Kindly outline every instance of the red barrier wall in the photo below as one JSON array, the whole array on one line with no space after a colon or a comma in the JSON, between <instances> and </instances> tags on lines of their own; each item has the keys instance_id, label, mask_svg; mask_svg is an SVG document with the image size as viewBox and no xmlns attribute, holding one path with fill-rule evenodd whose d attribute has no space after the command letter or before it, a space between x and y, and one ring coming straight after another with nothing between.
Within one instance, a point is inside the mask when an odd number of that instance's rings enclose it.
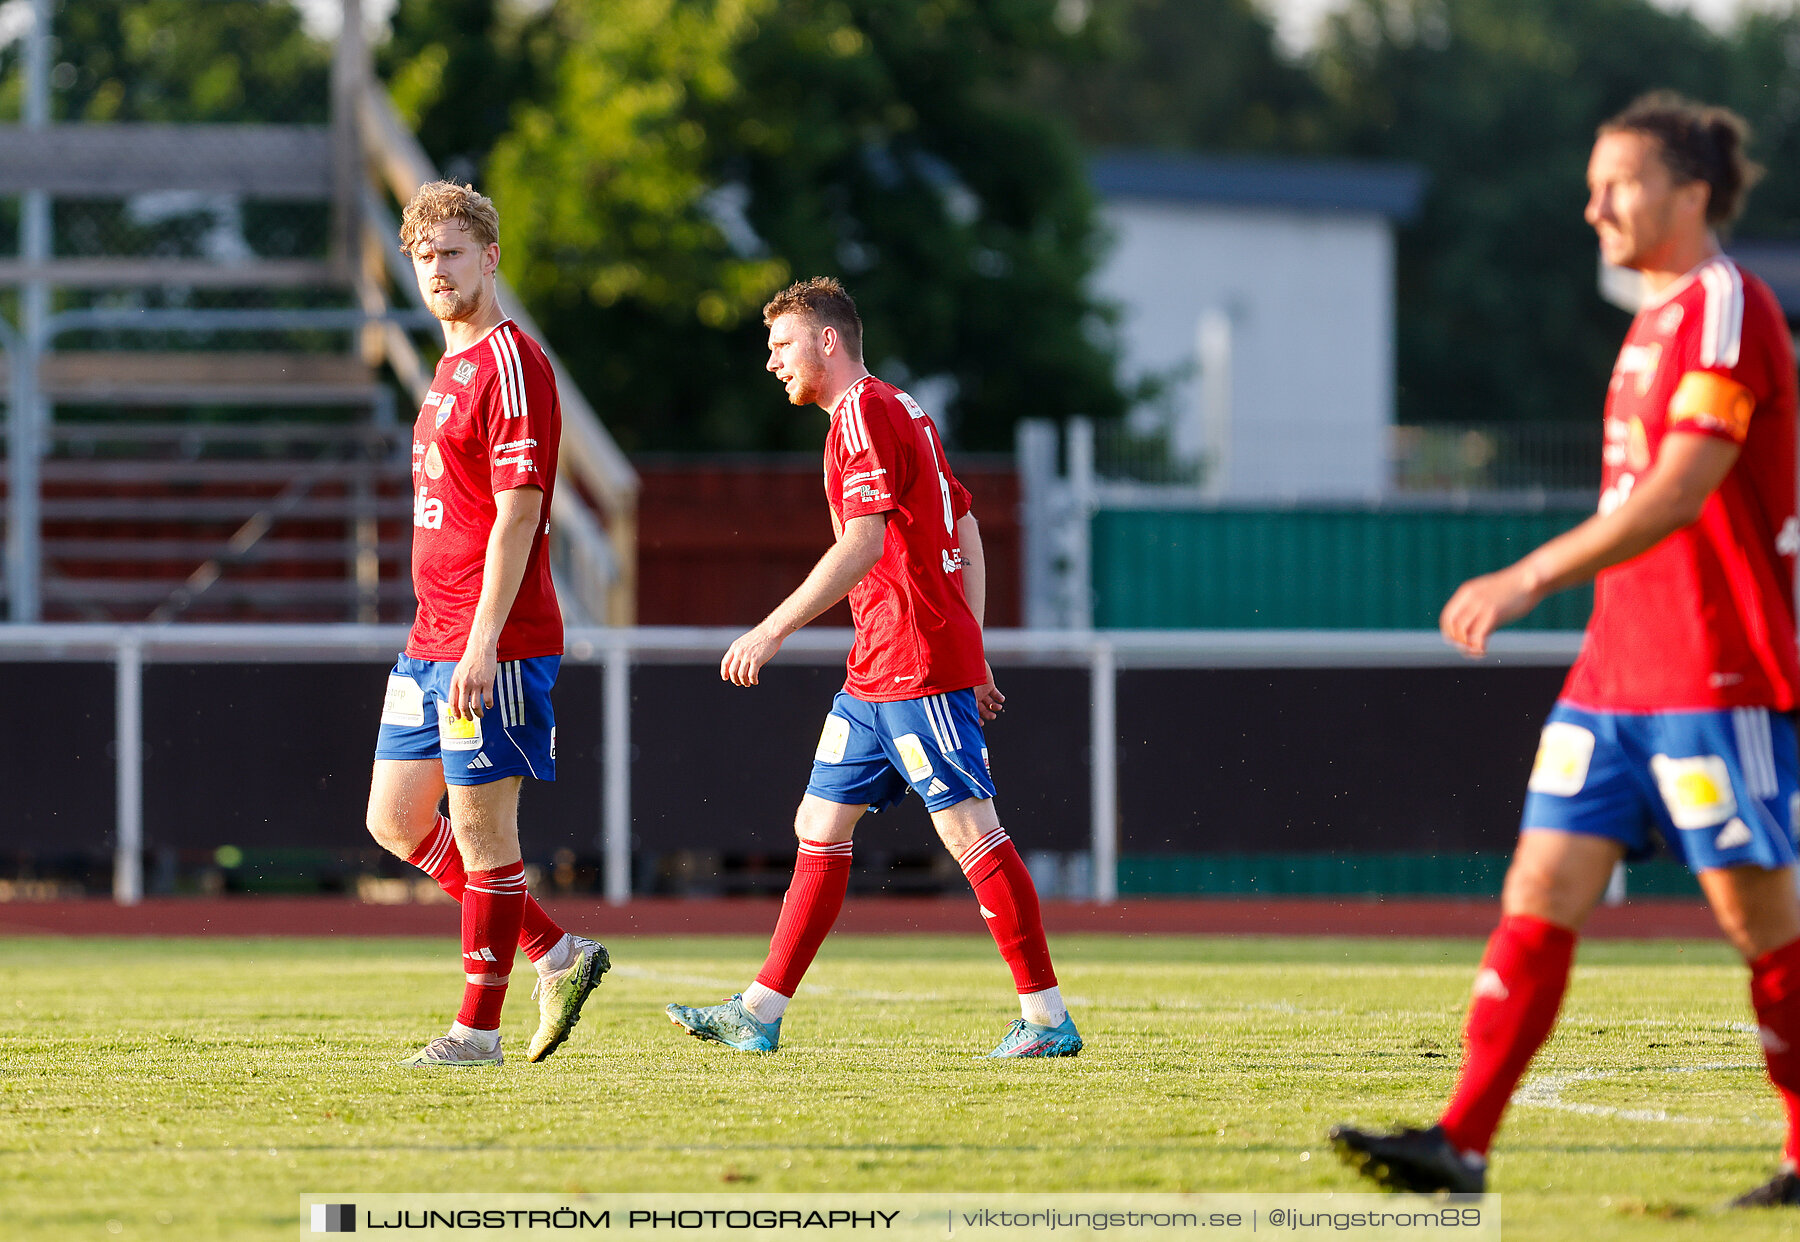
<instances>
[{"instance_id":1,"label":"red barrier wall","mask_svg":"<svg viewBox=\"0 0 1800 1242\"><path fill-rule=\"evenodd\" d=\"M832 541L819 462L809 459L692 460L644 459L633 462L642 479L639 514L639 623L647 625L751 625L760 619L798 585ZM977 458L952 462L958 477L973 494L989 570L988 625L1010 627L1021 624L1021 557L1017 477L1009 460ZM839 604L815 624L849 626L847 606Z\"/></svg>"}]
</instances>

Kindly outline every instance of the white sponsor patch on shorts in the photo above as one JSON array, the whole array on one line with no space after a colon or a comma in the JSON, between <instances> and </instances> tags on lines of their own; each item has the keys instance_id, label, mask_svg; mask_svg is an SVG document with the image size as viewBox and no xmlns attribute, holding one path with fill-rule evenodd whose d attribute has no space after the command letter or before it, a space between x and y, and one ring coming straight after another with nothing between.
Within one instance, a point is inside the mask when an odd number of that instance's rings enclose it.
<instances>
[{"instance_id":1,"label":"white sponsor patch on shorts","mask_svg":"<svg viewBox=\"0 0 1800 1242\"><path fill-rule=\"evenodd\" d=\"M1673 822L1678 829L1704 829L1722 823L1737 813L1737 805L1724 758L1714 755L1674 758L1659 754L1651 757L1650 766Z\"/></svg>"},{"instance_id":2,"label":"white sponsor patch on shorts","mask_svg":"<svg viewBox=\"0 0 1800 1242\"><path fill-rule=\"evenodd\" d=\"M380 724L417 727L425 724L424 715L423 689L410 677L391 673L388 679Z\"/></svg>"},{"instance_id":3,"label":"white sponsor patch on shorts","mask_svg":"<svg viewBox=\"0 0 1800 1242\"><path fill-rule=\"evenodd\" d=\"M850 727L847 719L830 713L825 721L815 753L815 761L830 764L842 762L846 750Z\"/></svg>"},{"instance_id":4,"label":"white sponsor patch on shorts","mask_svg":"<svg viewBox=\"0 0 1800 1242\"><path fill-rule=\"evenodd\" d=\"M915 784L933 775L933 769L925 750L917 735L909 733L895 738L895 745L909 780Z\"/></svg>"},{"instance_id":5,"label":"white sponsor patch on shorts","mask_svg":"<svg viewBox=\"0 0 1800 1242\"><path fill-rule=\"evenodd\" d=\"M1534 792L1566 797L1578 794L1585 785L1595 744L1594 734L1588 729L1569 722L1555 721L1544 726L1527 789Z\"/></svg>"},{"instance_id":6,"label":"white sponsor patch on shorts","mask_svg":"<svg viewBox=\"0 0 1800 1242\"><path fill-rule=\"evenodd\" d=\"M441 749L445 751L476 751L481 749L483 742L481 718L472 716L457 719L451 716L447 704L440 701L437 706Z\"/></svg>"}]
</instances>

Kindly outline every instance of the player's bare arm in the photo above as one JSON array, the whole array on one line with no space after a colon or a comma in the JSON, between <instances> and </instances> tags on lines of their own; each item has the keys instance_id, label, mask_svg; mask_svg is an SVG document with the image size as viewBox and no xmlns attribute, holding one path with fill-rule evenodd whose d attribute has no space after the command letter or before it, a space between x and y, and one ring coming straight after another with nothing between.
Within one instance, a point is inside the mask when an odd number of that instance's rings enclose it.
<instances>
[{"instance_id":1,"label":"player's bare arm","mask_svg":"<svg viewBox=\"0 0 1800 1242\"><path fill-rule=\"evenodd\" d=\"M450 710L456 717L481 716L493 705L498 665L497 652L501 632L524 576L532 543L541 519L543 492L537 487L524 486L501 491L495 496L496 518L487 543L482 588L467 646L453 673L450 685Z\"/></svg>"},{"instance_id":2,"label":"player's bare arm","mask_svg":"<svg viewBox=\"0 0 1800 1242\"><path fill-rule=\"evenodd\" d=\"M833 545L795 591L754 628L735 640L721 661L721 678L741 686L757 685L760 668L778 652L785 638L833 606L863 579L881 558L889 515L885 512L851 518Z\"/></svg>"},{"instance_id":3,"label":"player's bare arm","mask_svg":"<svg viewBox=\"0 0 1800 1242\"><path fill-rule=\"evenodd\" d=\"M1656 461L1623 503L1609 513L1597 515L1541 546L1508 568L1467 581L1457 590L1440 615L1440 629L1447 641L1474 657L1485 653L1487 640L1494 630L1526 615L1548 595L1589 580L1602 570L1644 553L1672 533L1697 521L1706 501L1724 480L1739 457L1740 447L1729 440L1678 431L1667 436Z\"/></svg>"},{"instance_id":4,"label":"player's bare arm","mask_svg":"<svg viewBox=\"0 0 1800 1242\"><path fill-rule=\"evenodd\" d=\"M984 549L979 531L979 523L970 511L956 521L956 533L962 557L962 574L965 597L978 625L985 627L985 605L987 578ZM985 665L986 681L974 689L977 706L984 723L994 720L1003 708L1005 696L998 691L990 665Z\"/></svg>"}]
</instances>

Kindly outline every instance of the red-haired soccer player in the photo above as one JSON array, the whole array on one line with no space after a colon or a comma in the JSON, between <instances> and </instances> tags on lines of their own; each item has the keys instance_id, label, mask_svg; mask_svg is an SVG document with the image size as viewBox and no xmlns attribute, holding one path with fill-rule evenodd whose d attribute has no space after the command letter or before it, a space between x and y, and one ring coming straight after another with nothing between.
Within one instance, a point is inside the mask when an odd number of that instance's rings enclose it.
<instances>
[{"instance_id":1,"label":"red-haired soccer player","mask_svg":"<svg viewBox=\"0 0 1800 1242\"><path fill-rule=\"evenodd\" d=\"M1441 615L1444 636L1477 656L1496 627L1525 616L1545 595L1594 577L1596 598L1583 649L1545 726L1525 801L1520 840L1504 886L1502 916L1474 982L1461 1077L1437 1126L1383 1135L1339 1127L1331 1136L1342 1154L1369 1176L1404 1190L1484 1190L1487 1152L1513 1090L1555 1023L1579 930L1621 858L1648 855L1658 836L1693 869L1722 929L1746 960L1768 1073L1787 1110L1786 1165L1772 1181L1737 1200L1741 1206L1800 1202L1800 902L1795 889L1795 819L1800 810L1800 766L1792 717L1799 684L1793 576L1800 532L1796 516L1796 368L1790 335L1771 290L1719 252L1716 229L1732 221L1756 172L1743 153L1746 127L1734 114L1662 93L1644 97L1601 126L1589 163L1587 216L1607 262L1639 271L1647 294L1614 367L1606 403L1603 490L1597 515L1503 570L1462 584Z\"/></svg>"},{"instance_id":2,"label":"red-haired soccer player","mask_svg":"<svg viewBox=\"0 0 1800 1242\"><path fill-rule=\"evenodd\" d=\"M848 884L854 827L865 812L897 805L912 788L923 798L940 838L964 870L1019 993L1021 1011L991 1057L1075 1056L1083 1044L1060 996L1031 878L996 814L982 728L1004 705L985 660L981 632L985 598L985 561L969 494L951 473L933 422L909 395L867 373L862 357L862 325L853 301L836 280L817 278L792 285L764 307L771 370L794 405L817 404L832 414L825 452L825 485L836 541L800 587L759 624L734 642L720 664L722 678L750 687L787 637L848 594L856 630L847 679L826 720L795 826L800 851L765 965L745 992L710 1007L667 1006L670 1019L699 1038L746 1051L775 1052L785 1008L840 910Z\"/></svg>"}]
</instances>

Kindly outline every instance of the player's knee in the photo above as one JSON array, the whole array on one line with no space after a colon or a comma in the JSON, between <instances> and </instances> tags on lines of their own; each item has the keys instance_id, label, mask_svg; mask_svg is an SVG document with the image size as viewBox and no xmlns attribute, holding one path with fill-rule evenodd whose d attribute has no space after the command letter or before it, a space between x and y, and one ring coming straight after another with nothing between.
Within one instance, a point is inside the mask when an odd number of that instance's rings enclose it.
<instances>
[{"instance_id":1,"label":"player's knee","mask_svg":"<svg viewBox=\"0 0 1800 1242\"><path fill-rule=\"evenodd\" d=\"M1584 879L1567 874L1564 870L1546 865L1539 859L1515 858L1507 873L1503 888L1503 909L1506 914L1528 915L1564 926L1578 926L1585 916L1592 899Z\"/></svg>"},{"instance_id":2,"label":"player's knee","mask_svg":"<svg viewBox=\"0 0 1800 1242\"><path fill-rule=\"evenodd\" d=\"M809 798L797 809L794 820L794 832L797 840L824 843L837 843L850 840L854 829L856 818L847 816L843 808L835 804L816 804Z\"/></svg>"},{"instance_id":3,"label":"player's knee","mask_svg":"<svg viewBox=\"0 0 1800 1242\"><path fill-rule=\"evenodd\" d=\"M371 836L382 848L404 859L409 857L423 837L424 832L415 832L406 817L388 809L371 806L366 817L366 826Z\"/></svg>"}]
</instances>

